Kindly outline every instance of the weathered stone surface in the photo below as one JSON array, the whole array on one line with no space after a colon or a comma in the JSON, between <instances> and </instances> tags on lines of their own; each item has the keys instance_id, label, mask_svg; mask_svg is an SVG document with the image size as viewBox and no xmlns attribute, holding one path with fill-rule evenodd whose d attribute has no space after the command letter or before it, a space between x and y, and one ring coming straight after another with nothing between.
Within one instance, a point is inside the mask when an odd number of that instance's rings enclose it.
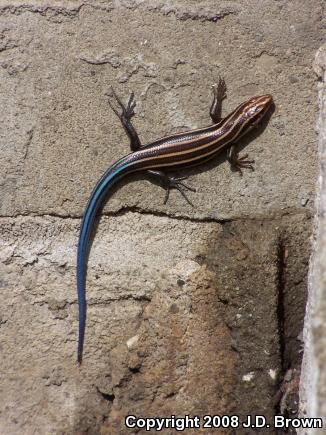
<instances>
[{"instance_id":1,"label":"weathered stone surface","mask_svg":"<svg viewBox=\"0 0 326 435\"><path fill-rule=\"evenodd\" d=\"M307 248L302 245L306 235L293 246L287 245L285 235L294 228L304 228L306 218L285 218L273 221L238 222L223 224L178 220L135 213L127 213L121 216L102 218L91 251L87 284L88 315L84 362L78 370L75 362L77 320L75 286L75 252L79 220L50 217L1 218L1 286L2 290L1 327L2 371L0 406L3 411L0 422L3 431L14 434L31 428L68 433L84 432L96 433L104 420L103 430L109 433L125 433L123 419L128 414L145 416L194 415L236 413L244 417L248 413L258 412L272 419L277 384L282 368L280 340L279 295L279 245L281 239L287 250L287 275L290 280L302 273L302 252L307 256ZM292 322L300 327L301 317L292 313ZM292 288L292 299L299 298L302 292Z\"/></svg>"},{"instance_id":2,"label":"weathered stone surface","mask_svg":"<svg viewBox=\"0 0 326 435\"><path fill-rule=\"evenodd\" d=\"M316 168L315 121L315 77L311 67L314 52L320 44L323 1L308 2L176 0L23 1L0 0L0 102L2 109L0 136L1 171L0 176L0 284L2 300L0 311L1 378L0 383L0 433L18 434L132 434L124 425L124 417L131 413L143 417L206 414L264 414L270 421L276 411L290 412L286 394L278 394L288 369L299 369L311 215ZM196 207L189 206L177 192L172 192L168 204L163 206L164 191L140 177L124 186L108 201L94 239L90 255L87 282L88 317L84 361L79 369L76 363L77 313L75 281L75 260L80 220L89 194L98 178L110 164L129 151L127 137L108 105L106 94L111 86L126 99L132 89L138 99L134 121L144 144L163 135L207 125L212 85L221 74L229 85L224 114L252 95L271 92L277 106L269 122L241 144L256 161L256 172L232 173L224 155L208 167L191 170L189 184L197 186L197 193L190 196ZM204 428L189 433L208 433ZM167 429L161 433L169 435L176 431Z\"/></svg>"},{"instance_id":3,"label":"weathered stone surface","mask_svg":"<svg viewBox=\"0 0 326 435\"><path fill-rule=\"evenodd\" d=\"M211 86L220 74L225 77L229 90L224 112L228 112L245 99L259 93L272 93L275 99L276 110L267 129L247 146L249 154L256 160L256 173L248 173L243 177L231 172L223 156L217 160L218 165L205 172L194 170L190 182L197 186L196 209L184 204L181 209L179 194L173 193L168 207L162 205L163 194L157 194L157 188L145 181L129 184L107 206L113 210L126 206L138 205L145 209L202 217L227 218L274 212L280 209L311 207L315 170L314 133L311 128L315 117L314 72L310 69L314 50L318 47L322 2L267 2L261 7L261 1L221 2L217 7L215 1L194 2L132 1L97 2L11 2L2 0L0 4L0 18L2 49L0 56L1 104L4 108L1 147L3 161L1 207L2 215L55 213L61 215L80 216L93 185L108 166L128 151L128 142L118 120L109 108L105 94L113 86L126 99L130 90L134 90L138 101L135 123L144 144L163 135L205 125L209 122L208 111L211 99Z\"/></svg>"},{"instance_id":4,"label":"weathered stone surface","mask_svg":"<svg viewBox=\"0 0 326 435\"><path fill-rule=\"evenodd\" d=\"M317 125L319 136L319 148L320 170L317 188L317 194L315 224L315 234L313 246L313 253L310 264L308 300L304 331L304 352L300 390L301 401L300 406L302 416L322 418L325 426L326 416L326 380L325 365L326 361L325 344L326 307L325 302L326 287L325 283L326 237L326 224L325 220L326 200L325 166L326 150L326 74L326 48L325 44L317 51L314 66L314 70L320 80L319 87L319 105L320 111ZM325 434L325 427L315 432L319 434ZM303 428L299 433L303 435L307 433Z\"/></svg>"}]
</instances>

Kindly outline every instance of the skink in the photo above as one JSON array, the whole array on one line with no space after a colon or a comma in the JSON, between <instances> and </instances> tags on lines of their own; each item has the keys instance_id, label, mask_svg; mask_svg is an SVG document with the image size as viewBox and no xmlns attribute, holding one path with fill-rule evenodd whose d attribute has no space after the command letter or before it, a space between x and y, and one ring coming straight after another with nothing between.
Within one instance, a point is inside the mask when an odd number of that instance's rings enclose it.
<instances>
[{"instance_id":1,"label":"skink","mask_svg":"<svg viewBox=\"0 0 326 435\"><path fill-rule=\"evenodd\" d=\"M162 182L166 188L166 201L171 188L176 188L186 197L183 189L194 190L182 182L184 178L170 177L164 171L173 171L201 163L213 158L223 150L227 148L227 159L233 167L241 172L241 168L252 168L253 161L247 159L248 155L239 158L234 144L256 125L264 116L273 103L272 95L256 96L241 104L236 109L223 119L221 119L221 111L222 101L226 96L226 88L224 80L220 78L218 85L213 86L214 98L210 110L210 115L213 122L211 126L164 137L142 147L137 133L131 122L131 118L134 114L135 100L132 92L126 107L112 90L113 95L121 108L120 113L109 100L111 107L120 119L130 140L131 153L122 158L109 167L97 183L89 198L81 224L77 257L77 286L79 310L79 331L77 359L81 364L83 350L86 316L86 305L85 286L88 250L90 237L95 218L106 196L112 187L120 180L127 175L135 172L144 171Z\"/></svg>"}]
</instances>

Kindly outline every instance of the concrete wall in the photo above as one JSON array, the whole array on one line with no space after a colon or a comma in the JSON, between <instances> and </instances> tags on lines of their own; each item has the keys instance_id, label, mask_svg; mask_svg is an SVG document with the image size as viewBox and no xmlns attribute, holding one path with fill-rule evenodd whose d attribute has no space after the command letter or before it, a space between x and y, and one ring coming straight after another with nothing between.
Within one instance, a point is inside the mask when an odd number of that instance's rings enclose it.
<instances>
[{"instance_id":1,"label":"concrete wall","mask_svg":"<svg viewBox=\"0 0 326 435\"><path fill-rule=\"evenodd\" d=\"M304 352L300 390L301 401L300 412L302 416L322 417L325 422L326 414L325 343L326 307L325 302L325 255L325 210L326 200L325 167L326 110L326 89L325 84L326 46L322 45L317 52L313 67L316 74L320 81L318 85L319 93L319 114L317 128L319 135L319 151L320 171L317 186L315 226L313 247L309 273L309 285L307 309L304 330ZM326 433L324 428L317 433ZM307 433L302 429L301 434Z\"/></svg>"},{"instance_id":2,"label":"concrete wall","mask_svg":"<svg viewBox=\"0 0 326 435\"><path fill-rule=\"evenodd\" d=\"M287 380L300 371L302 335L316 174L317 148L314 128L316 116L316 77L311 67L315 52L321 43L323 0L302 1L244 0L235 2L134 0L96 1L0 1L1 193L0 197L1 279L0 335L1 357L0 432L14 434L134 433L124 427L124 415L153 416L221 414L264 414L271 421L276 411L293 417L297 411L297 388L289 395ZM112 85L125 100L133 89L137 100L135 123L144 145L160 136L208 125L212 86L222 74L228 85L228 97L224 105L225 115L250 96L271 92L277 105L268 123L240 144L256 162L255 172L245 171L243 176L231 171L223 154L213 163L190 171L188 183L198 190L189 196L195 207L188 205L178 192L172 191L168 205L163 205L164 191L141 177L121 187L106 205L93 240L87 279L88 316L83 366L76 365L77 313L75 281L75 262L80 220L91 189L108 166L129 151L126 135L108 105L106 94ZM202 429L187 433L207 433Z\"/></svg>"}]
</instances>

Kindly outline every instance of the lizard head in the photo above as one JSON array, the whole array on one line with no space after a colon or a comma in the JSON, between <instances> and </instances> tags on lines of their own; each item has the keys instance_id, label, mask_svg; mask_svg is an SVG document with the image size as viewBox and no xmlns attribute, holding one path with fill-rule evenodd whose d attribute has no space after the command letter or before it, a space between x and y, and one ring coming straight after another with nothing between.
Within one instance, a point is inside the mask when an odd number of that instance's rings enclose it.
<instances>
[{"instance_id":1,"label":"lizard head","mask_svg":"<svg viewBox=\"0 0 326 435\"><path fill-rule=\"evenodd\" d=\"M258 96L252 98L245 103L243 109L243 120L247 125L252 127L259 123L264 116L273 104L273 99L271 95L267 94L266 95Z\"/></svg>"}]
</instances>

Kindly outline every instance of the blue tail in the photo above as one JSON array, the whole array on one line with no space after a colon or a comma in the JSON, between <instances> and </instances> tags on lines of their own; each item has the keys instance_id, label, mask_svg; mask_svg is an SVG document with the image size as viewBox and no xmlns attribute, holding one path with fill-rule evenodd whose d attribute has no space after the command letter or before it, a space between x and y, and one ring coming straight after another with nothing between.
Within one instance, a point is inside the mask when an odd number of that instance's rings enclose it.
<instances>
[{"instance_id":1,"label":"blue tail","mask_svg":"<svg viewBox=\"0 0 326 435\"><path fill-rule=\"evenodd\" d=\"M88 201L81 225L78 248L77 259L77 287L79 310L79 332L77 356L77 362L81 365L82 359L85 332L86 316L86 287L85 289L87 266L87 260L90 236L97 213L102 205L104 200L112 186L128 172L128 164L126 164L126 158L123 158L106 171L96 185Z\"/></svg>"}]
</instances>

